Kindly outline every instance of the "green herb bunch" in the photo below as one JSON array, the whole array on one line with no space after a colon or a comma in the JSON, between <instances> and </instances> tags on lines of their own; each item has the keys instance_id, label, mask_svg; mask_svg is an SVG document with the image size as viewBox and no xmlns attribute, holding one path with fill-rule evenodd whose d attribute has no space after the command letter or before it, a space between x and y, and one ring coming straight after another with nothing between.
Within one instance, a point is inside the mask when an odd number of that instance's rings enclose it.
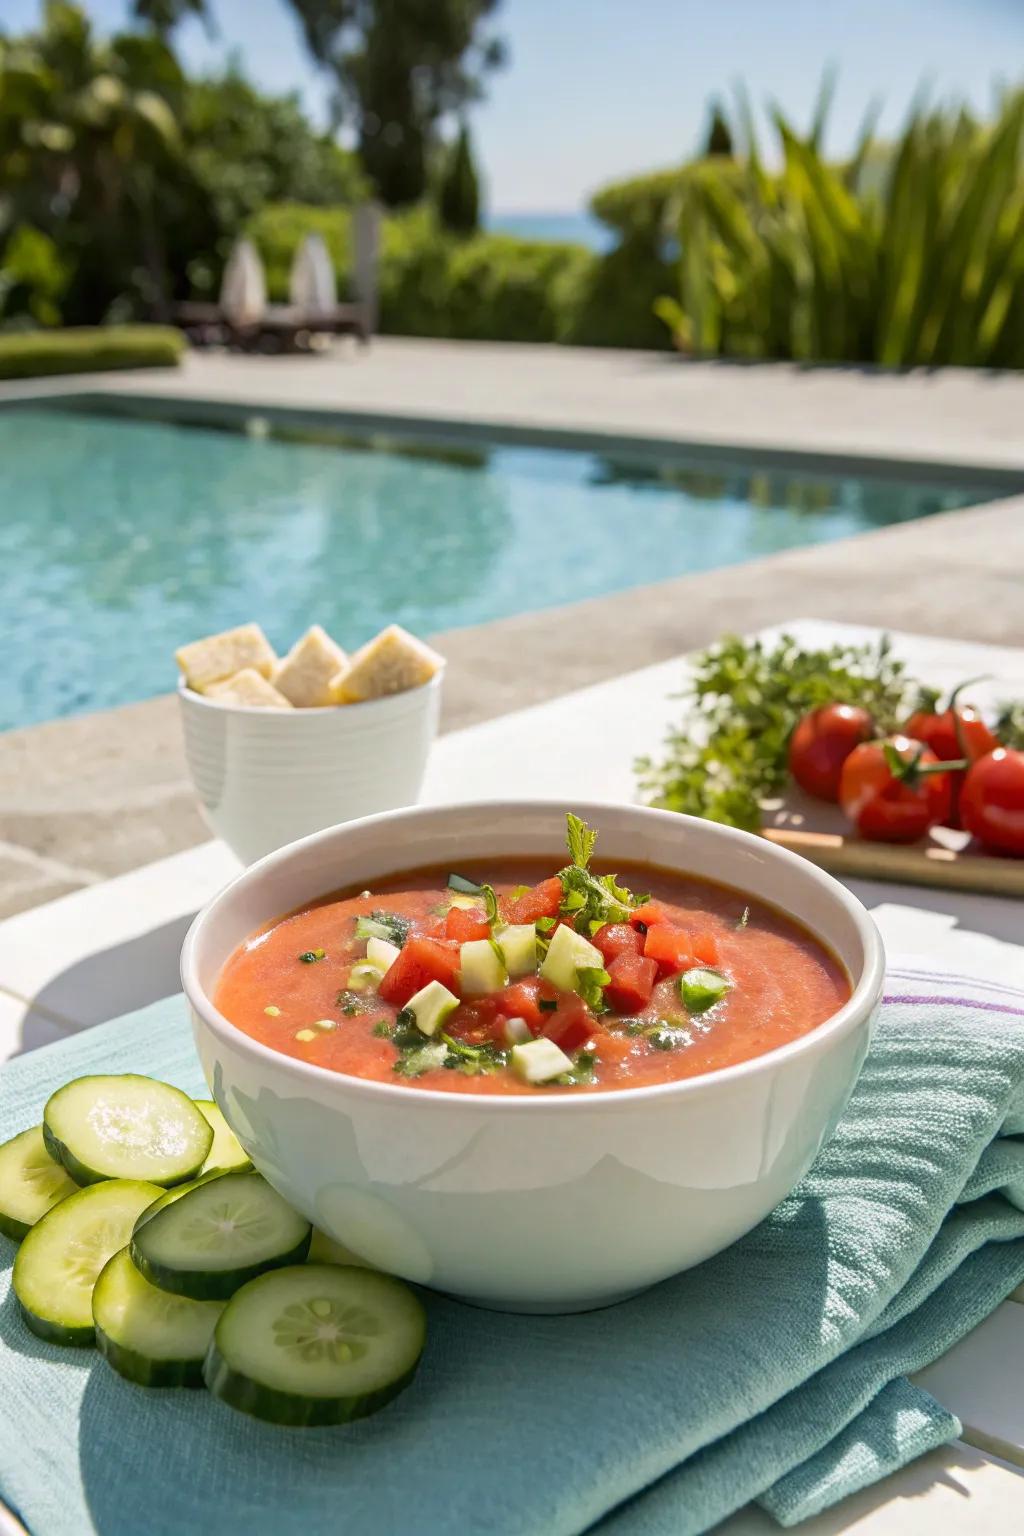
<instances>
[{"instance_id":1,"label":"green herb bunch","mask_svg":"<svg viewBox=\"0 0 1024 1536\"><path fill-rule=\"evenodd\" d=\"M899 726L914 686L884 636L877 646L838 645L818 650L804 650L794 637L784 634L772 643L729 636L696 658L692 683L681 697L696 707L682 724L669 733L661 761L643 757L634 764L642 793L649 804L750 830L758 830L762 820L761 802L779 791L786 781L789 738L800 718L811 709L834 702L863 706L873 715L881 735Z\"/></svg>"}]
</instances>

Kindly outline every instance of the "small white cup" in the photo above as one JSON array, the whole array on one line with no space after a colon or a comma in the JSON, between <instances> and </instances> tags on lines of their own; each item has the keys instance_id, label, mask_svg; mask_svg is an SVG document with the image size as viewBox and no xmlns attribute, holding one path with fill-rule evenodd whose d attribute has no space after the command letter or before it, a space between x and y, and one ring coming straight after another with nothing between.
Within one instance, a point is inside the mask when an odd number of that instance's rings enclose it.
<instances>
[{"instance_id":1,"label":"small white cup","mask_svg":"<svg viewBox=\"0 0 1024 1536\"><path fill-rule=\"evenodd\" d=\"M414 804L419 796L429 752L438 730L443 668L426 685L378 699L352 705L288 710L248 707L208 698L178 683L188 765L206 819L213 830L246 865L293 841L342 822Z\"/></svg>"}]
</instances>

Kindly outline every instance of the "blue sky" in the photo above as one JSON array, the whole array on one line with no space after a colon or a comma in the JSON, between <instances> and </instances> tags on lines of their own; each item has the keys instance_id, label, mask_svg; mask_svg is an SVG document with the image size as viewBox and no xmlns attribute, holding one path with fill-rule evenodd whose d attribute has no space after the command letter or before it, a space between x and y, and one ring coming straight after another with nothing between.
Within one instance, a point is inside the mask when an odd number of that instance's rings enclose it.
<instances>
[{"instance_id":1,"label":"blue sky","mask_svg":"<svg viewBox=\"0 0 1024 1536\"><path fill-rule=\"evenodd\" d=\"M475 111L472 120L493 211L573 211L584 206L588 192L603 181L680 160L698 143L708 96L742 78L758 103L772 96L797 120L806 120L824 65L835 60L841 72L830 141L839 150L850 144L870 96L880 94L887 105L882 128L896 126L919 82L929 79L936 94L964 96L981 108L989 102L995 81L1024 77L1024 0L505 0L500 24L512 51L509 68L491 80L488 101ZM177 41L190 66L210 66L237 47L252 78L272 89L299 89L312 111L321 114L327 86L309 65L285 0L212 0L221 36L212 43L196 23L182 26ZM0 17L8 31L36 22L42 0L0 0ZM120 23L127 0L86 0L86 8L102 27Z\"/></svg>"}]
</instances>

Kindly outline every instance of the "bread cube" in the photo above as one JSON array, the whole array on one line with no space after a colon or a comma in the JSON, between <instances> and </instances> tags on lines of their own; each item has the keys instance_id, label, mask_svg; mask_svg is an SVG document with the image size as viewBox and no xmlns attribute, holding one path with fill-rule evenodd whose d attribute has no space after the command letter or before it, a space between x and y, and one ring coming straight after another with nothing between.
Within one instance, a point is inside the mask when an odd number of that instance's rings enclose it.
<instances>
[{"instance_id":1,"label":"bread cube","mask_svg":"<svg viewBox=\"0 0 1024 1536\"><path fill-rule=\"evenodd\" d=\"M217 702L261 708L293 709L292 703L255 668L245 668L231 677L209 685L205 691L205 696Z\"/></svg>"},{"instance_id":2,"label":"bread cube","mask_svg":"<svg viewBox=\"0 0 1024 1536\"><path fill-rule=\"evenodd\" d=\"M185 645L175 652L175 659L189 687L203 693L210 685L250 668L265 678L269 678L277 658L261 627L254 622Z\"/></svg>"},{"instance_id":3,"label":"bread cube","mask_svg":"<svg viewBox=\"0 0 1024 1536\"><path fill-rule=\"evenodd\" d=\"M319 625L313 625L294 645L272 674L273 685L296 707L322 707L338 702L332 681L348 666L348 656Z\"/></svg>"},{"instance_id":4,"label":"bread cube","mask_svg":"<svg viewBox=\"0 0 1024 1536\"><path fill-rule=\"evenodd\" d=\"M340 703L360 702L404 691L423 685L433 677L444 663L442 657L399 625L394 624L387 627L350 657L349 666L334 679L333 686Z\"/></svg>"}]
</instances>

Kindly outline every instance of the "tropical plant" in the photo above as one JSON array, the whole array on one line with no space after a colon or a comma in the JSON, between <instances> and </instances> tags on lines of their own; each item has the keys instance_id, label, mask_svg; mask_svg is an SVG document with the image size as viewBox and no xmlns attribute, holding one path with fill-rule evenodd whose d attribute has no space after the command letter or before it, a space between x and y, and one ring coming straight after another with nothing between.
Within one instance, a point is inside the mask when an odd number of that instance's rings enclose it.
<instances>
[{"instance_id":1,"label":"tropical plant","mask_svg":"<svg viewBox=\"0 0 1024 1536\"><path fill-rule=\"evenodd\" d=\"M810 131L801 136L779 110L772 113L783 160L778 173L768 173L746 112L744 164L724 177L713 160L698 163L684 180L678 197L679 297L659 299L657 308L680 348L698 353L820 361L864 361L895 367L949 364L1024 367L1024 91L1007 96L992 124L980 124L962 110L915 108L899 139L880 161L870 119L849 162L837 166L826 161L821 144L832 89L825 83Z\"/></svg>"},{"instance_id":2,"label":"tropical plant","mask_svg":"<svg viewBox=\"0 0 1024 1536\"><path fill-rule=\"evenodd\" d=\"M438 197L438 209L441 220L445 227L457 234L472 234L479 226L479 185L472 154L468 127L463 120L455 142L446 150L442 167Z\"/></svg>"},{"instance_id":3,"label":"tropical plant","mask_svg":"<svg viewBox=\"0 0 1024 1536\"><path fill-rule=\"evenodd\" d=\"M710 121L704 151L705 156L716 156L731 157L733 153L733 137L721 103L717 98L712 103Z\"/></svg>"}]
</instances>

